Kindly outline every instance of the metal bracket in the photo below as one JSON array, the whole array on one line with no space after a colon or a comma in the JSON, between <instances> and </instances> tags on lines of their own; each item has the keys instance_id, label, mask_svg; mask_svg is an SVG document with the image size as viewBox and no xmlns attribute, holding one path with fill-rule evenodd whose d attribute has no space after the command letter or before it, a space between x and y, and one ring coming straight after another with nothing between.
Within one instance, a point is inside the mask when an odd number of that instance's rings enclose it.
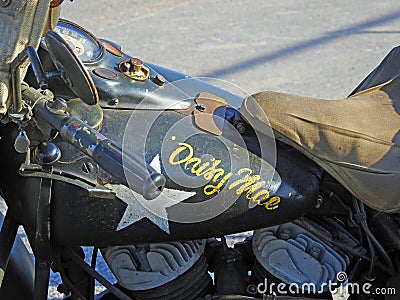
<instances>
[{"instance_id":1,"label":"metal bracket","mask_svg":"<svg viewBox=\"0 0 400 300\"><path fill-rule=\"evenodd\" d=\"M67 183L73 185L77 186L87 191L89 197L104 199L108 199L112 200L116 198L116 193L109 189L105 187L101 186L92 186L83 182L82 180L78 179L71 178L53 173L57 171L55 169L52 173L44 172L41 165L33 164L21 164L19 171L19 175L24 177L28 177L45 178ZM64 171L63 174L67 174Z\"/></svg>"},{"instance_id":2,"label":"metal bracket","mask_svg":"<svg viewBox=\"0 0 400 300\"><path fill-rule=\"evenodd\" d=\"M34 242L35 268L34 295L34 300L42 300L47 299L48 291L48 286L50 274L51 258L50 226L50 206L52 195L52 187L53 181L49 178L41 178L40 187L40 191L37 208L35 237ZM51 169L47 169L48 173L51 174Z\"/></svg>"}]
</instances>

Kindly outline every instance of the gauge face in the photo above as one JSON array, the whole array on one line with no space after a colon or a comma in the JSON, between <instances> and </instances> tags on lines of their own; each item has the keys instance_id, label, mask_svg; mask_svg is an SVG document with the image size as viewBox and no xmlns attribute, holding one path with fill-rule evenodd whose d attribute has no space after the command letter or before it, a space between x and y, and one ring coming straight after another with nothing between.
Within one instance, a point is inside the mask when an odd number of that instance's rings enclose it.
<instances>
[{"instance_id":1,"label":"gauge face","mask_svg":"<svg viewBox=\"0 0 400 300\"><path fill-rule=\"evenodd\" d=\"M103 51L103 48L99 41L90 33L84 29L73 23L65 20L60 20L57 25L54 31L56 31L69 45L82 62L89 62L96 61L101 55Z\"/></svg>"}]
</instances>

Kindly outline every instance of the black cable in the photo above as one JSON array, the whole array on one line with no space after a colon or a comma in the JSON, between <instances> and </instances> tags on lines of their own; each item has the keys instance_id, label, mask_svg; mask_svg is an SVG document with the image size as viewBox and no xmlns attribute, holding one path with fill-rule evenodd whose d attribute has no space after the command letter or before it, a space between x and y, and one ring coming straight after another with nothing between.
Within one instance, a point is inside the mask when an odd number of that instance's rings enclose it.
<instances>
[{"instance_id":1,"label":"black cable","mask_svg":"<svg viewBox=\"0 0 400 300\"><path fill-rule=\"evenodd\" d=\"M304 226L318 237L322 240L326 242L330 243L338 248L351 254L357 257L359 257L369 262L371 262L371 257L368 256L361 252L367 252L366 249L361 246L360 246L356 248L352 245L348 245L339 241L334 240L326 235L325 233L320 231L316 228L314 227L310 224L306 222L301 218L300 217L300 221L303 226ZM384 264L380 263L380 262L375 260L374 263L377 267L386 273L392 276L393 276L395 272Z\"/></svg>"},{"instance_id":2,"label":"black cable","mask_svg":"<svg viewBox=\"0 0 400 300\"><path fill-rule=\"evenodd\" d=\"M364 255L367 251L362 247L354 247L354 245L350 245L340 241L336 240L335 240L329 236L324 232L320 230L311 224L307 223L303 218L299 218L300 222L304 226L318 237L326 242L330 243L342 250L344 250L354 255L359 257Z\"/></svg>"},{"instance_id":3,"label":"black cable","mask_svg":"<svg viewBox=\"0 0 400 300\"><path fill-rule=\"evenodd\" d=\"M357 229L358 230L359 238L359 243L362 244L363 244L362 237L362 231L360 227L361 226L358 226L351 216L353 212L353 210L349 207L351 206L346 205L340 197L333 192L331 190L330 195L330 196L336 200L346 211L348 214L349 212L350 220Z\"/></svg>"},{"instance_id":4,"label":"black cable","mask_svg":"<svg viewBox=\"0 0 400 300\"><path fill-rule=\"evenodd\" d=\"M391 276L393 276L397 274L394 270L390 269L389 268L389 267L382 263L376 260L375 259L375 263L376 267L377 267L383 271L387 274ZM361 256L361 258L369 262L371 262L371 257L364 255L365 256Z\"/></svg>"},{"instance_id":5,"label":"black cable","mask_svg":"<svg viewBox=\"0 0 400 300\"><path fill-rule=\"evenodd\" d=\"M363 259L362 258L358 258L351 271L350 270L350 274L348 276L348 282L354 282L354 277L357 273L363 261Z\"/></svg>"},{"instance_id":6,"label":"black cable","mask_svg":"<svg viewBox=\"0 0 400 300\"><path fill-rule=\"evenodd\" d=\"M75 295L76 296L80 299L85 300L87 300L87 298L82 295L78 288L76 288L74 284L69 280L67 276L63 276L62 279L62 280L65 284Z\"/></svg>"},{"instance_id":7,"label":"black cable","mask_svg":"<svg viewBox=\"0 0 400 300\"><path fill-rule=\"evenodd\" d=\"M371 259L368 272L368 279L372 279L374 276L373 277L373 272L375 265L376 258L375 255L375 249L373 245L373 244L368 236L367 237L367 241L369 245Z\"/></svg>"},{"instance_id":8,"label":"black cable","mask_svg":"<svg viewBox=\"0 0 400 300\"><path fill-rule=\"evenodd\" d=\"M349 213L352 212L351 208L343 202L341 198L338 195L331 191L329 194L329 196L335 199L342 207L343 208Z\"/></svg>"},{"instance_id":9,"label":"black cable","mask_svg":"<svg viewBox=\"0 0 400 300\"><path fill-rule=\"evenodd\" d=\"M383 257L386 262L386 263L390 269L394 270L394 266L389 256L383 247L375 237L368 227L367 228L364 224L365 228L363 228L366 233L371 239L371 240L378 250Z\"/></svg>"},{"instance_id":10,"label":"black cable","mask_svg":"<svg viewBox=\"0 0 400 300\"><path fill-rule=\"evenodd\" d=\"M368 278L370 279L374 277L372 276L376 260L375 248L369 236L368 235L366 236L370 251L370 254L371 258L368 273ZM363 213L357 201L354 197L353 199L354 209L356 213L356 214L360 215ZM361 220L360 223L361 225L361 222L364 220ZM363 227L362 224L361 227Z\"/></svg>"},{"instance_id":11,"label":"black cable","mask_svg":"<svg viewBox=\"0 0 400 300\"><path fill-rule=\"evenodd\" d=\"M392 261L383 247L370 230L367 223L364 205L361 201L360 203L356 198L353 198L353 202L356 213L360 215L364 215L364 217L360 219L360 224L366 235L370 238L372 242L383 257L388 267L392 270L394 270L394 267Z\"/></svg>"},{"instance_id":12,"label":"black cable","mask_svg":"<svg viewBox=\"0 0 400 300\"><path fill-rule=\"evenodd\" d=\"M61 256L58 250L57 253L55 261L55 265L59 267L59 270L57 270L60 274L62 281L68 289L70 294L71 294L71 292L75 293L75 296L77 296L79 300L80 299L84 300L88 300L87 298L82 295L78 288L76 288L74 284L71 282L66 274L65 269L60 266L62 266L61 257ZM62 292L63 294L67 294L68 293Z\"/></svg>"}]
</instances>

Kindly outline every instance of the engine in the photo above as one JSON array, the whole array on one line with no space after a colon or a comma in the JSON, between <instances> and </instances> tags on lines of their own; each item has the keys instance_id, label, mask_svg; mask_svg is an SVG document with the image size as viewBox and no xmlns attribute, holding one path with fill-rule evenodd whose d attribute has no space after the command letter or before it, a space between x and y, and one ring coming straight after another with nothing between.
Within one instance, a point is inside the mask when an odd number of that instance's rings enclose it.
<instances>
[{"instance_id":1,"label":"engine","mask_svg":"<svg viewBox=\"0 0 400 300\"><path fill-rule=\"evenodd\" d=\"M323 219L324 226L308 219L303 218L292 222L261 229L249 234L244 241L236 242L237 236L228 238L228 243L234 243L233 249L228 247L225 240L214 239L131 246L109 247L101 250L108 265L117 279L120 286L129 291L137 299L208 299L212 294L254 297L294 293L306 296L330 299L333 286L340 286L345 280L346 273L352 261L352 255L344 252L335 247L335 240L357 248L359 242L338 222L329 218Z\"/></svg>"},{"instance_id":2,"label":"engine","mask_svg":"<svg viewBox=\"0 0 400 300\"><path fill-rule=\"evenodd\" d=\"M282 282L286 284L286 291L293 292L287 287L291 287L293 291L299 291L305 293L322 293L327 292L332 285L336 285L339 281L344 279L345 273L350 263L350 257L344 253L340 253L334 249L333 245L325 242L314 233L304 227L314 228L328 237L332 238L331 233L326 229L308 220L302 222L297 221L267 228L256 231L253 238L252 246L255 257L254 272L254 276L260 282L264 281L264 289L270 293L276 292L276 287L278 283ZM340 227L340 239L345 241L350 245L356 247L357 243L352 236Z\"/></svg>"}]
</instances>

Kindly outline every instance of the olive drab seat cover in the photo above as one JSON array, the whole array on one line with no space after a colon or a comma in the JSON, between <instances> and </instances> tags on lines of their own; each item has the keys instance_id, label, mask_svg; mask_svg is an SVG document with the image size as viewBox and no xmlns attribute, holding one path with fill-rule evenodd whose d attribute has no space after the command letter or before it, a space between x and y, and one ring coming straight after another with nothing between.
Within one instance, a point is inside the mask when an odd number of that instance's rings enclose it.
<instances>
[{"instance_id":1,"label":"olive drab seat cover","mask_svg":"<svg viewBox=\"0 0 400 300\"><path fill-rule=\"evenodd\" d=\"M54 8L50 8L50 4L51 0L11 0L6 1L1 1L0 6L0 114L4 114L7 110L10 104L11 91L10 90L10 63L28 46L38 47L40 41L40 37L46 32L55 26L59 16L60 11L60 7ZM28 61L21 70L21 78L25 74Z\"/></svg>"},{"instance_id":2,"label":"olive drab seat cover","mask_svg":"<svg viewBox=\"0 0 400 300\"><path fill-rule=\"evenodd\" d=\"M252 118L252 124L258 124L258 130L263 131L263 127L267 126L264 121L257 122L265 112L276 138L298 149L317 163L343 185L356 197L372 208L377 210L390 212L400 211L400 87L399 68L392 68L400 63L399 48L395 48L388 56L360 85L352 94L352 96L344 100L322 100L274 92L261 92L246 99L242 104L241 111L246 118ZM396 59L396 64L390 63L392 59Z\"/></svg>"}]
</instances>

